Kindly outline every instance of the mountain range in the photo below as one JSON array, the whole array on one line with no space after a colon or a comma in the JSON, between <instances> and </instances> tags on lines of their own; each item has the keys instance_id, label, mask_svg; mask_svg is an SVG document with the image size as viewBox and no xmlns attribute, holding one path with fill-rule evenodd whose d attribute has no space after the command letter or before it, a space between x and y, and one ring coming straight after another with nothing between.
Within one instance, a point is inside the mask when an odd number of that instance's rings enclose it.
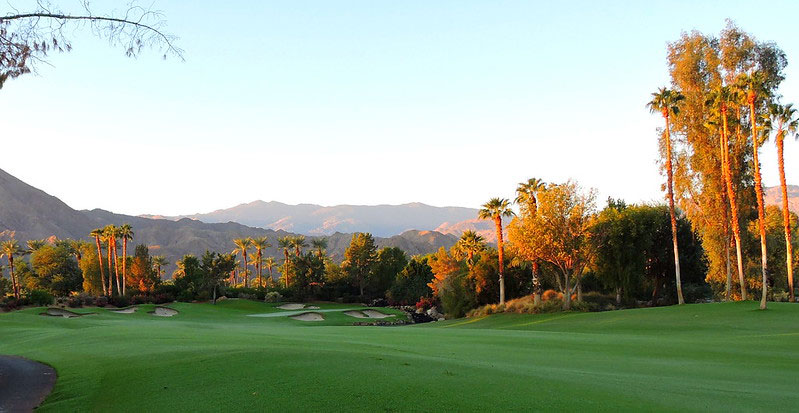
<instances>
[{"instance_id":1,"label":"mountain range","mask_svg":"<svg viewBox=\"0 0 799 413\"><path fill-rule=\"evenodd\" d=\"M435 207L419 203L368 206L356 205L323 206L310 204L290 205L277 202L257 201L207 213L173 217L149 215L137 216L118 214L100 209L86 210L75 210L57 198L29 185L0 169L0 239L12 235L22 242L31 239L42 239L51 237L89 240L88 235L91 230L110 224L118 225L129 223L135 230L134 242L149 245L153 254L166 256L171 263L185 254L201 255L205 250L227 252L233 249L232 238L267 236L273 245L264 255L280 257L276 240L282 236L302 234L311 238L325 236L328 240L328 253L333 259L340 260L354 232L369 232L373 234L379 247L392 246L401 248L411 255L434 252L439 248L452 246L465 229L477 230L488 242L495 242L496 236L492 222L477 219L477 209L457 207ZM790 185L788 191L790 209L799 214L799 186ZM781 195L779 186L765 189L765 203L781 205Z\"/></svg>"},{"instance_id":2,"label":"mountain range","mask_svg":"<svg viewBox=\"0 0 799 413\"><path fill-rule=\"evenodd\" d=\"M369 232L378 237L388 237L411 230L431 230L445 234L459 236L466 229L478 230L489 242L494 242L495 238L493 222L477 219L478 209L459 207L437 207L419 203L410 203L398 205L348 205L326 206L311 204L291 205L274 201L256 201L210 212L190 215L172 216L142 215L142 217L175 220L187 218L208 223L236 222L249 226L267 229L288 231L315 236L331 235L335 233Z\"/></svg>"},{"instance_id":3,"label":"mountain range","mask_svg":"<svg viewBox=\"0 0 799 413\"><path fill-rule=\"evenodd\" d=\"M232 238L267 236L273 246L263 253L267 256L282 257L277 248L277 238L297 234L280 229L275 230L253 227L234 222L218 223L208 223L193 219L183 218L175 220L150 218L118 214L100 209L77 211L57 198L27 184L0 169L0 238L4 239L13 236L22 243L31 239L43 239L52 237L90 240L88 234L92 229L111 224L118 225L129 222L135 233L133 244L142 243L149 246L152 254L165 256L172 263L185 254L201 255L205 250L228 252L233 250ZM449 247L457 241L457 236L433 231L408 230L388 237L375 237L377 247L392 246L401 248L411 255L434 252L441 247ZM340 260L353 234L335 232L325 236L328 240L328 253L334 260Z\"/></svg>"}]
</instances>

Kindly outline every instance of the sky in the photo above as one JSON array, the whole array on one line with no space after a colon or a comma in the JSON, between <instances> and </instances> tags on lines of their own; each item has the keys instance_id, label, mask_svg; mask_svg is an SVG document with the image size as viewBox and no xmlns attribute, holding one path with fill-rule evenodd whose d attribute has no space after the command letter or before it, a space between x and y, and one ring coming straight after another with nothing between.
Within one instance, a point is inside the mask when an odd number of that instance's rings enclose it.
<instances>
[{"instance_id":1,"label":"sky","mask_svg":"<svg viewBox=\"0 0 799 413\"><path fill-rule=\"evenodd\" d=\"M776 42L788 55L787 78L780 90L786 102L799 100L799 39L795 27L799 3L792 1L749 2L531 1L174 1L156 0L153 7L164 12L168 32L178 36L185 60L160 57L158 51L145 51L134 60L87 30L69 31L73 52L49 55L48 65L39 65L36 73L8 81L0 92L0 168L78 209L100 208L120 213L176 215L210 211L260 199L326 205L423 203L439 206L477 207L492 197L512 198L517 183L534 176L551 183L573 179L585 188L596 188L600 207L608 196L634 202L661 201L664 178L657 170L657 131L663 119L644 108L653 90L668 84L666 45L688 30L719 34L728 17L759 40ZM778 185L773 143L762 149L764 185ZM799 142L785 145L789 183L799 184ZM32 8L31 1L6 0L0 4L0 14ZM114 1L92 1L95 14L115 10ZM56 1L65 10L74 9L77 1Z\"/></svg>"}]
</instances>

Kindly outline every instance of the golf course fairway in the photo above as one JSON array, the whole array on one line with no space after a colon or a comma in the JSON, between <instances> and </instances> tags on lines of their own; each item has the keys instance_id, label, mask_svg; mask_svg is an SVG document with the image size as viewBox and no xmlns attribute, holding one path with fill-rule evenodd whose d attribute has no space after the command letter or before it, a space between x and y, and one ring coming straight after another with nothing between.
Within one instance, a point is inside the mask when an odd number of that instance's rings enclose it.
<instances>
[{"instance_id":1,"label":"golf course fairway","mask_svg":"<svg viewBox=\"0 0 799 413\"><path fill-rule=\"evenodd\" d=\"M306 322L286 317L251 317L247 315L282 311L273 304L230 299L216 305L177 303L166 306L179 312L171 317L153 317L153 305L141 305L135 313L123 314L93 307L74 310L92 315L70 318L42 316L43 307L0 314L0 354L18 355L49 364L58 371L58 381L40 411L222 411L245 410L278 411L457 411L602 410L689 411L799 410L799 304L769 303L769 310L759 312L757 302L715 303L595 313L570 313L535 315L505 314L399 327L351 326L360 320L337 311L321 312L324 321ZM353 308L349 305L321 303L321 310Z\"/></svg>"}]
</instances>

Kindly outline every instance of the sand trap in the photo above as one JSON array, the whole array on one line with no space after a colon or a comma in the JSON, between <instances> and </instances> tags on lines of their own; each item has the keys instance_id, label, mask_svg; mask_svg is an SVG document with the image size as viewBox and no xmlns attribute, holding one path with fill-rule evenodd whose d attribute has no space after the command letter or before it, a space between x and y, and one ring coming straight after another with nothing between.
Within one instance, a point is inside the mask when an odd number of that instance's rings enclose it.
<instances>
[{"instance_id":1,"label":"sand trap","mask_svg":"<svg viewBox=\"0 0 799 413\"><path fill-rule=\"evenodd\" d=\"M368 310L363 310L363 313L370 318L385 318L394 317L394 315L390 314L385 314L376 310L366 309Z\"/></svg>"},{"instance_id":2,"label":"sand trap","mask_svg":"<svg viewBox=\"0 0 799 413\"><path fill-rule=\"evenodd\" d=\"M344 311L343 314L344 314L351 317L360 318L366 318L370 317L368 316L361 311L355 310L351 310L349 311Z\"/></svg>"},{"instance_id":3,"label":"sand trap","mask_svg":"<svg viewBox=\"0 0 799 413\"><path fill-rule=\"evenodd\" d=\"M86 315L93 314L95 313L90 313L86 314L76 313L65 309L57 308L48 308L45 313L41 313L41 315L67 318L71 318L80 317Z\"/></svg>"},{"instance_id":4,"label":"sand trap","mask_svg":"<svg viewBox=\"0 0 799 413\"><path fill-rule=\"evenodd\" d=\"M309 306L311 305L307 306L306 305L305 309L312 309L317 310L315 309L320 309L320 307L316 306Z\"/></svg>"},{"instance_id":5,"label":"sand trap","mask_svg":"<svg viewBox=\"0 0 799 413\"><path fill-rule=\"evenodd\" d=\"M171 308L166 307L162 307L158 306L160 307L155 307L155 309L151 314L155 316L166 317L170 317L174 316L178 314L178 311Z\"/></svg>"},{"instance_id":6,"label":"sand trap","mask_svg":"<svg viewBox=\"0 0 799 413\"><path fill-rule=\"evenodd\" d=\"M302 304L292 303L288 303L277 307L276 308L284 310L297 310L304 309L306 305Z\"/></svg>"},{"instance_id":7,"label":"sand trap","mask_svg":"<svg viewBox=\"0 0 799 413\"><path fill-rule=\"evenodd\" d=\"M297 314L299 315L290 316L290 318L301 321L324 321L324 318L322 314L315 312L305 312L307 313Z\"/></svg>"},{"instance_id":8,"label":"sand trap","mask_svg":"<svg viewBox=\"0 0 799 413\"><path fill-rule=\"evenodd\" d=\"M128 308L117 309L109 310L109 311L120 314L131 314L135 312L136 311L136 307L126 307Z\"/></svg>"}]
</instances>

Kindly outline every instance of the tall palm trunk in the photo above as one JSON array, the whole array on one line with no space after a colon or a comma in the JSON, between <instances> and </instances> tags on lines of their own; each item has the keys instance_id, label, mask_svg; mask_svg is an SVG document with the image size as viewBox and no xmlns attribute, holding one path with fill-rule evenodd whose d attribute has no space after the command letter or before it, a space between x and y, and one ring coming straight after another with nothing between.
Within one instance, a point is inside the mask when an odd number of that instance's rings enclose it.
<instances>
[{"instance_id":1,"label":"tall palm trunk","mask_svg":"<svg viewBox=\"0 0 799 413\"><path fill-rule=\"evenodd\" d=\"M122 295L126 295L126 279L127 277L126 272L127 250L127 238L123 236L123 257L122 266L123 270L122 285Z\"/></svg>"},{"instance_id":2,"label":"tall palm trunk","mask_svg":"<svg viewBox=\"0 0 799 413\"><path fill-rule=\"evenodd\" d=\"M505 301L505 292L504 269L504 246L502 228L502 221L500 216L496 216L495 220L497 231L498 252L499 280L500 305L504 305Z\"/></svg>"},{"instance_id":3,"label":"tall palm trunk","mask_svg":"<svg viewBox=\"0 0 799 413\"><path fill-rule=\"evenodd\" d=\"M761 298L760 309L766 309L768 283L767 272L767 252L765 222L764 204L762 186L762 181L758 156L759 148L757 134L757 128L755 104L755 94L750 92L748 97L750 112L752 132L753 150L753 160L755 176L755 186L757 202L758 216L758 224L760 236L761 248L762 295Z\"/></svg>"},{"instance_id":4,"label":"tall palm trunk","mask_svg":"<svg viewBox=\"0 0 799 413\"><path fill-rule=\"evenodd\" d=\"M289 260L289 253L287 249L284 249L285 265L285 270L284 279L285 287L288 288L289 284L289 272L290 274L289 265L290 261Z\"/></svg>"},{"instance_id":5,"label":"tall palm trunk","mask_svg":"<svg viewBox=\"0 0 799 413\"><path fill-rule=\"evenodd\" d=\"M681 281L679 255L677 233L677 225L674 202L673 189L673 177L672 150L670 138L670 127L668 109L663 111L666 125L665 135L666 139L667 163L667 189L669 201L669 208L672 231L673 250L674 254L675 272L676 286L678 298L678 304L684 304L684 300L681 285Z\"/></svg>"},{"instance_id":6,"label":"tall palm trunk","mask_svg":"<svg viewBox=\"0 0 799 413\"><path fill-rule=\"evenodd\" d=\"M259 288L263 287L262 282L261 261L262 253L259 249L257 255L256 267L258 279L258 284Z\"/></svg>"},{"instance_id":7,"label":"tall palm trunk","mask_svg":"<svg viewBox=\"0 0 799 413\"><path fill-rule=\"evenodd\" d=\"M533 261L532 268L533 274L533 292L534 304L536 305L540 304L541 300L541 289L539 275L539 269L540 269L538 261Z\"/></svg>"},{"instance_id":8,"label":"tall palm trunk","mask_svg":"<svg viewBox=\"0 0 799 413\"><path fill-rule=\"evenodd\" d=\"M117 293L118 295L122 293L119 274L117 248L116 238L113 241L113 257L114 269L116 281Z\"/></svg>"},{"instance_id":9,"label":"tall palm trunk","mask_svg":"<svg viewBox=\"0 0 799 413\"><path fill-rule=\"evenodd\" d=\"M793 252L791 230L791 217L788 203L787 188L784 165L784 134L779 133L776 140L778 153L778 163L782 196L782 207L786 245L786 256L788 283L790 302L795 302L793 271Z\"/></svg>"},{"instance_id":10,"label":"tall palm trunk","mask_svg":"<svg viewBox=\"0 0 799 413\"><path fill-rule=\"evenodd\" d=\"M724 164L725 151L723 143L724 142L720 132L719 145L720 155L721 187L722 219L722 225L724 237L725 254L726 258L725 266L726 272L725 301L731 301L732 287L731 263L730 246L730 233L727 196L725 191L726 183Z\"/></svg>"},{"instance_id":11,"label":"tall palm trunk","mask_svg":"<svg viewBox=\"0 0 799 413\"><path fill-rule=\"evenodd\" d=\"M108 288L107 295L109 296L113 295L113 274L111 269L112 267L112 259L113 255L112 242L110 238L107 241L107 261L109 274L108 277Z\"/></svg>"},{"instance_id":12,"label":"tall palm trunk","mask_svg":"<svg viewBox=\"0 0 799 413\"><path fill-rule=\"evenodd\" d=\"M246 248L242 250L243 254L243 269L244 287L247 288L248 286L248 264Z\"/></svg>"},{"instance_id":13,"label":"tall palm trunk","mask_svg":"<svg viewBox=\"0 0 799 413\"><path fill-rule=\"evenodd\" d=\"M9 266L11 279L12 279L12 287L13 285L15 299L19 300L20 296L20 284L16 277L14 270L14 259L13 254L9 254L8 257Z\"/></svg>"},{"instance_id":14,"label":"tall palm trunk","mask_svg":"<svg viewBox=\"0 0 799 413\"><path fill-rule=\"evenodd\" d=\"M736 248L737 266L742 300L747 300L747 292L743 269L743 260L741 248L741 242L740 225L736 193L732 185L731 172L729 157L728 124L727 123L727 108L725 104L722 107L722 119L723 127L722 131L723 149L724 175L726 183L728 200L729 200L732 217L732 225Z\"/></svg>"},{"instance_id":15,"label":"tall palm trunk","mask_svg":"<svg viewBox=\"0 0 799 413\"><path fill-rule=\"evenodd\" d=\"M103 267L101 247L99 236L95 236L95 240L97 249L98 257L98 262L100 270L101 276L101 281L103 294L106 294L106 285L104 272Z\"/></svg>"}]
</instances>

